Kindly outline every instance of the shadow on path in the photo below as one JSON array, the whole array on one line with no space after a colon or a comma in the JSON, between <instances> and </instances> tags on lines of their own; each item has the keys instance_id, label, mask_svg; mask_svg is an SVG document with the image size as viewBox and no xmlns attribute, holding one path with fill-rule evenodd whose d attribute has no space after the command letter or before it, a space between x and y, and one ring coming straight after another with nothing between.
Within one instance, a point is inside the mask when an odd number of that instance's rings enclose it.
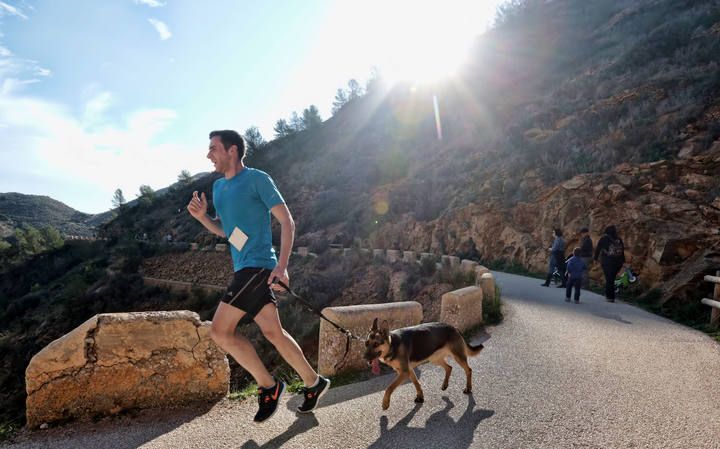
<instances>
[{"instance_id":1,"label":"shadow on path","mask_svg":"<svg viewBox=\"0 0 720 449\"><path fill-rule=\"evenodd\" d=\"M45 430L24 430L14 442L13 449L48 447L58 448L77 447L99 449L134 449L165 434L169 433L209 412L216 403L200 403L176 409L149 409L138 411L129 411L119 416L107 417L96 423L77 421Z\"/></svg>"},{"instance_id":2,"label":"shadow on path","mask_svg":"<svg viewBox=\"0 0 720 449\"><path fill-rule=\"evenodd\" d=\"M618 322L626 324L633 324L632 322L625 319L619 314L603 310L592 310L592 315L605 319L618 321Z\"/></svg>"},{"instance_id":3,"label":"shadow on path","mask_svg":"<svg viewBox=\"0 0 720 449\"><path fill-rule=\"evenodd\" d=\"M325 407L339 403L355 399L385 390L392 382L396 375L393 370L390 373L381 375L373 378L366 381L354 383L337 387L333 387L324 395L319 404L319 407ZM303 399L302 395L297 394L287 401L287 406L288 410L295 412L298 406L302 403ZM422 379L422 370L416 368L415 372L418 379ZM378 403L379 408L381 403L379 398ZM404 383L409 383L409 380Z\"/></svg>"},{"instance_id":4,"label":"shadow on path","mask_svg":"<svg viewBox=\"0 0 720 449\"><path fill-rule=\"evenodd\" d=\"M404 417L388 430L388 416L382 416L380 420L380 437L372 444L368 448L378 449L383 448L416 448L420 447L427 448L445 448L462 449L470 447L473 441L475 430L481 421L494 415L494 411L482 409L474 410L476 402L472 396L468 396L468 401L466 410L457 422L448 414L454 405L447 396L443 396L445 407L429 416L424 427L408 427L409 423L423 404L418 404Z\"/></svg>"},{"instance_id":5,"label":"shadow on path","mask_svg":"<svg viewBox=\"0 0 720 449\"><path fill-rule=\"evenodd\" d=\"M314 415L310 414L297 416L295 421L291 424L289 428L282 433L278 435L261 446L257 444L254 440L249 440L241 446L241 449L264 449L277 448L281 447L290 440L296 436L305 432L319 425L319 423Z\"/></svg>"}]
</instances>

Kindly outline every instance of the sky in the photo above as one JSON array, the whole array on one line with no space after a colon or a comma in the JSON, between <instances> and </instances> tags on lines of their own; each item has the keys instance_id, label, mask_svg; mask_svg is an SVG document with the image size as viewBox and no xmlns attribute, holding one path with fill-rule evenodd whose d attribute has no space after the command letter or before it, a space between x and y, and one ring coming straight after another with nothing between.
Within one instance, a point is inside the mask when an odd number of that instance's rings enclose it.
<instances>
[{"instance_id":1,"label":"sky","mask_svg":"<svg viewBox=\"0 0 720 449\"><path fill-rule=\"evenodd\" d=\"M266 140L273 140L273 123L315 104L324 120L330 117L335 92L355 78L364 86L374 66L387 78L420 82L449 75L462 61L473 39L490 26L501 0L446 0L442 1L374 0L357 1L285 0L268 1L210 0L199 2L184 0L0 0L0 191L49 196L87 214L110 210L113 193L119 187L128 201L136 197L143 183L157 190L172 184L183 169L195 173L213 170L206 156L209 130L234 129L242 133L251 126L257 126Z\"/></svg>"}]
</instances>

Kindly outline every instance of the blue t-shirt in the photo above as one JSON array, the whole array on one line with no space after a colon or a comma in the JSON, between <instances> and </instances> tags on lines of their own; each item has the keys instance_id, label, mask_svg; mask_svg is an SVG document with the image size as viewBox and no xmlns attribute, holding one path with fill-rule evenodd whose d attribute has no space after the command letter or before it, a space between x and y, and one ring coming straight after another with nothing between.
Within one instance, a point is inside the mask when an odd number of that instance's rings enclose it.
<instances>
[{"instance_id":1,"label":"blue t-shirt","mask_svg":"<svg viewBox=\"0 0 720 449\"><path fill-rule=\"evenodd\" d=\"M240 252L230 243L234 272L249 267L273 269L277 264L277 259L272 246L271 217L270 209L279 204L283 204L284 200L269 175L262 171L247 167L230 179L221 178L215 181L213 187L213 203L225 234L229 238L236 227L246 234L248 239Z\"/></svg>"},{"instance_id":2,"label":"blue t-shirt","mask_svg":"<svg viewBox=\"0 0 720 449\"><path fill-rule=\"evenodd\" d=\"M572 279L581 279L583 276L583 272L588 268L584 262L579 256L573 256L568 259L566 267L567 272Z\"/></svg>"}]
</instances>

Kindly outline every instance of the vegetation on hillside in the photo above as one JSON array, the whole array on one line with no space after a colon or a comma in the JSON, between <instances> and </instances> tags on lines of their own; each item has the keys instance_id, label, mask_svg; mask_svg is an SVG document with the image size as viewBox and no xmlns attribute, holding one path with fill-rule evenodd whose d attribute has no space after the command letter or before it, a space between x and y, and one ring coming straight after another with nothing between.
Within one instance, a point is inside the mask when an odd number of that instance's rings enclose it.
<instances>
[{"instance_id":1,"label":"vegetation on hillside","mask_svg":"<svg viewBox=\"0 0 720 449\"><path fill-rule=\"evenodd\" d=\"M380 75L363 90L355 82L337 92L333 116L323 123L313 106L276 123L276 139L267 143L252 127L244 132L251 145L247 164L266 171L275 179L297 222L297 243L320 253L331 242L352 246L384 223L408 217L420 222L432 220L480 198L494 198L508 205L534 200L539 189L527 180L532 177L550 185L579 173L602 171L622 162L650 161L706 152L720 137L720 79L716 74L720 57L720 5L714 0L618 0L598 2L583 0L518 0L502 8L497 26L478 41L469 67L454 81L432 86L384 86ZM138 270L143 259L170 249L156 245L169 233L177 241L212 245L220 240L205 231L184 209L194 190L205 192L210 200L215 174L192 178L186 173L163 194L144 187L137 200L127 204L121 191L116 197L118 216L97 230L107 241L71 242L57 249L50 234L42 248L35 246L38 231L24 230L17 248L28 260L4 269L0 277L0 381L3 407L0 422L22 423L24 400L22 373L33 353L98 312L189 309L208 319L218 299L199 292L181 295L143 286ZM324 254L316 260L292 260L294 288L319 306L355 301L380 302L391 296L426 301L443 290L469 281L457 273L438 271L428 264L408 269L379 266L359 255L339 262ZM38 229L52 224L63 233L76 233L87 216L46 201L42 207L10 194L0 194L0 212L11 230L26 222ZM288 328L311 355L316 320L289 301L280 310ZM438 97L444 138L437 139L432 97ZM232 388L239 388L245 381L236 369ZM280 372L288 372L277 358L270 358ZM33 222L44 207L43 222ZM147 235L148 243L134 240ZM246 331L257 337L251 325Z\"/></svg>"},{"instance_id":2,"label":"vegetation on hillside","mask_svg":"<svg viewBox=\"0 0 720 449\"><path fill-rule=\"evenodd\" d=\"M46 196L30 195L15 193L0 193L0 239L10 236L15 229L30 226L39 229L49 227L56 229L63 235L70 235L91 236L93 232L93 216L78 211L58 201Z\"/></svg>"}]
</instances>

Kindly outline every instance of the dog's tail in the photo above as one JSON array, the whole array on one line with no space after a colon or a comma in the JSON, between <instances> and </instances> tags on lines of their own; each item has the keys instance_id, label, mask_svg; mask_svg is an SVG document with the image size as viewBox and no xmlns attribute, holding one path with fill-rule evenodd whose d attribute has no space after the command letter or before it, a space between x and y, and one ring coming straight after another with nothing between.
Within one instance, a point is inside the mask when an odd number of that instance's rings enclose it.
<instances>
[{"instance_id":1,"label":"dog's tail","mask_svg":"<svg viewBox=\"0 0 720 449\"><path fill-rule=\"evenodd\" d=\"M479 354L484 348L483 344L474 345L467 343L466 344L466 352L468 356L475 356Z\"/></svg>"}]
</instances>

